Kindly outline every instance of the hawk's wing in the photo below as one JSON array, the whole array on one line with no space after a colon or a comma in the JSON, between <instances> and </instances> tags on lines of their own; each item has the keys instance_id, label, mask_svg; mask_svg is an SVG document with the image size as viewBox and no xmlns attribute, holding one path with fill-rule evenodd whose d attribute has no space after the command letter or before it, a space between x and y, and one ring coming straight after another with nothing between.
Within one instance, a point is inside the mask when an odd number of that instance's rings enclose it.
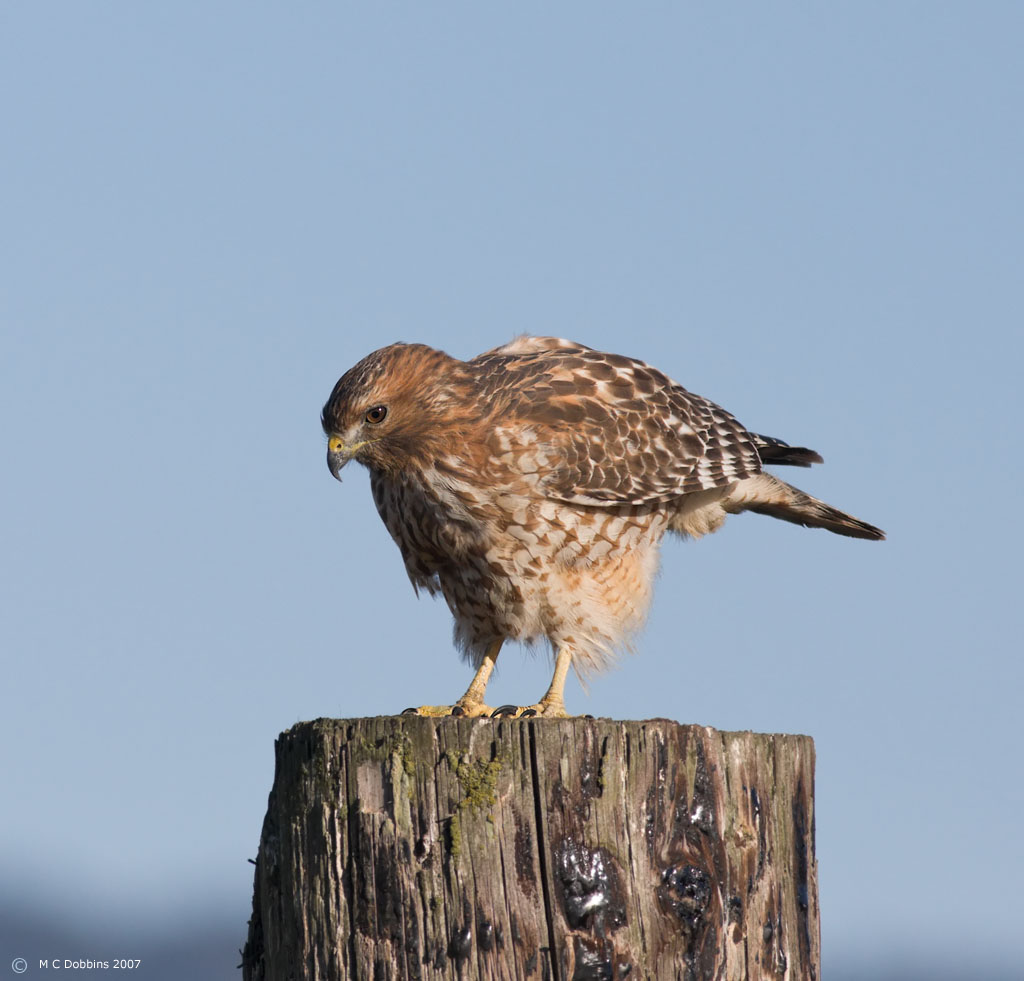
<instances>
[{"instance_id":1,"label":"hawk's wing","mask_svg":"<svg viewBox=\"0 0 1024 981\"><path fill-rule=\"evenodd\" d=\"M484 397L498 408L494 437L502 447L540 450L547 463L539 477L539 487L548 498L584 505L646 504L721 486L760 472L761 463L754 437L732 415L706 399L689 392L658 371L642 362L550 338L523 338L472 360L479 368Z\"/></svg>"}]
</instances>

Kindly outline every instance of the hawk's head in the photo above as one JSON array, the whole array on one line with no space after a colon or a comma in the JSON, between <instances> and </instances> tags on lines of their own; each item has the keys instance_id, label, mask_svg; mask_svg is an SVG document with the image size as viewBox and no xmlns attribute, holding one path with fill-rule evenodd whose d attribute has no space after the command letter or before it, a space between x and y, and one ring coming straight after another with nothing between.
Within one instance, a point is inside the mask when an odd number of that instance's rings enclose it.
<instances>
[{"instance_id":1,"label":"hawk's head","mask_svg":"<svg viewBox=\"0 0 1024 981\"><path fill-rule=\"evenodd\" d=\"M398 472L429 449L432 442L450 432L452 419L460 415L449 410L460 401L457 390L464 382L463 363L425 345L397 343L375 351L346 372L336 384L323 409L321 422L328 439L327 462L332 475L340 479L340 469L352 458L373 469L389 473Z\"/></svg>"}]
</instances>

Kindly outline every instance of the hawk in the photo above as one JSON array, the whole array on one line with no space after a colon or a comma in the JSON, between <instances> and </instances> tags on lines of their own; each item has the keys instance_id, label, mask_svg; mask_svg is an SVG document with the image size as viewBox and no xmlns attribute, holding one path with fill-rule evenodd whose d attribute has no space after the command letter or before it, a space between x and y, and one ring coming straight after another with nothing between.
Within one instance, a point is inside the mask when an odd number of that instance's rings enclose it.
<instances>
[{"instance_id":1,"label":"hawk","mask_svg":"<svg viewBox=\"0 0 1024 981\"><path fill-rule=\"evenodd\" d=\"M766 465L810 466L823 460L815 451L750 432L723 408L690 392L648 364L557 338L523 337L464 362L425 345L394 343L369 355L340 377L322 411L329 470L336 477L351 458L368 468L374 503L402 556L414 588L442 594L453 615L455 643L476 671L468 690L453 706L421 706L419 714L566 716L563 688L571 665L581 678L607 666L642 625L649 607L660 543L666 532L696 538L719 529L728 514L750 511L856 538L883 540L882 530L840 511L764 471ZM490 708L483 696L503 642L549 640L555 659L551 685L537 704Z\"/></svg>"}]
</instances>

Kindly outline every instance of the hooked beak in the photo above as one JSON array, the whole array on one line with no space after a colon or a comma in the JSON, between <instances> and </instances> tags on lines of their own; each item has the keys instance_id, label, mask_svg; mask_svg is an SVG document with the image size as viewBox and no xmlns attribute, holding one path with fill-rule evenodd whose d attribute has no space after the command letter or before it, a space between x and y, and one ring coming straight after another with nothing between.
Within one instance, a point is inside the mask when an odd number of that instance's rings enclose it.
<instances>
[{"instance_id":1,"label":"hooked beak","mask_svg":"<svg viewBox=\"0 0 1024 981\"><path fill-rule=\"evenodd\" d=\"M340 471L351 458L356 447L348 446L339 436L331 436L328 441L327 462L329 470L334 478L341 481Z\"/></svg>"}]
</instances>

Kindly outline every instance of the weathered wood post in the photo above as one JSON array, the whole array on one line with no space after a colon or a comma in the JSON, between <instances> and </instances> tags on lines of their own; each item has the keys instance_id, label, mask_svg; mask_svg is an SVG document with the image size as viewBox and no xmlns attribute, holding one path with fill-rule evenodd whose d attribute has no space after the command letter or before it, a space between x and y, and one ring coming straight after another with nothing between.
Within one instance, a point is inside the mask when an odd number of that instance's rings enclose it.
<instances>
[{"instance_id":1,"label":"weathered wood post","mask_svg":"<svg viewBox=\"0 0 1024 981\"><path fill-rule=\"evenodd\" d=\"M281 735L276 744L276 774L260 842L249 936L243 955L244 981L439 979L552 979L816 979L819 975L818 890L814 849L813 744L810 737L723 732L661 720L620 722L603 719L536 720L438 719L403 716L301 723Z\"/></svg>"}]
</instances>

